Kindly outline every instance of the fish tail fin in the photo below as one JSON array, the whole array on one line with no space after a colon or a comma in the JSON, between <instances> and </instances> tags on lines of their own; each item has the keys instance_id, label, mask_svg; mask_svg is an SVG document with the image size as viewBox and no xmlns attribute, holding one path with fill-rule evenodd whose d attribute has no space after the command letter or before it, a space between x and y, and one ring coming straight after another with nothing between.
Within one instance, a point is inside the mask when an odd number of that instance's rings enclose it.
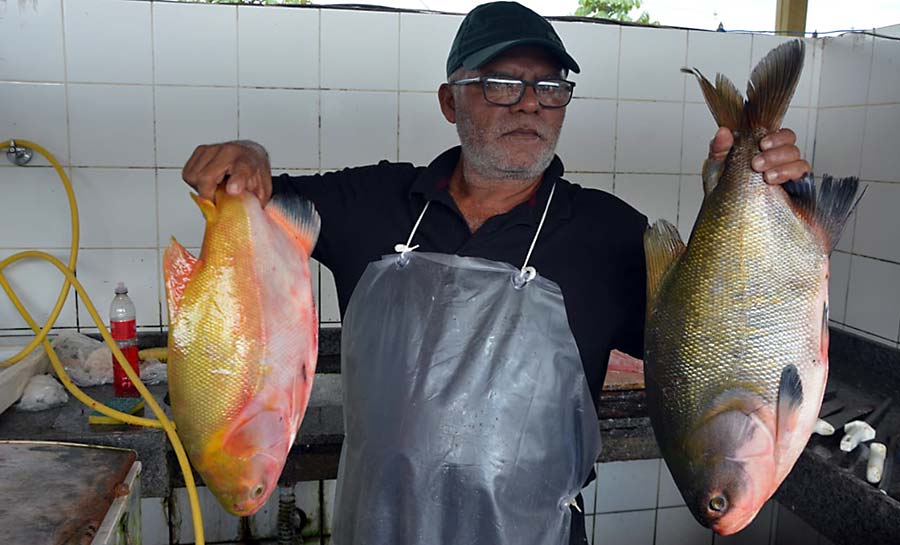
<instances>
[{"instance_id":1,"label":"fish tail fin","mask_svg":"<svg viewBox=\"0 0 900 545\"><path fill-rule=\"evenodd\" d=\"M746 117L751 130L755 132L760 129L770 132L778 130L800 78L804 63L805 45L801 39L784 43L771 51L759 62L752 72L747 87Z\"/></svg>"},{"instance_id":2,"label":"fish tail fin","mask_svg":"<svg viewBox=\"0 0 900 545\"><path fill-rule=\"evenodd\" d=\"M696 77L700 85L705 101L717 123L721 127L727 127L733 131L747 129L748 125L744 109L744 99L740 92L728 78L721 74L717 74L715 87L698 69L681 68L682 72L692 74Z\"/></svg>"},{"instance_id":3,"label":"fish tail fin","mask_svg":"<svg viewBox=\"0 0 900 545\"><path fill-rule=\"evenodd\" d=\"M822 232L826 249L830 253L836 245L848 218L866 190L859 192L859 180L855 177L836 179L828 175L823 176L821 186L817 188L813 174L807 173L798 181L789 181L782 186L788 194L801 217Z\"/></svg>"},{"instance_id":4,"label":"fish tail fin","mask_svg":"<svg viewBox=\"0 0 900 545\"><path fill-rule=\"evenodd\" d=\"M317 241L321 226L321 219L314 206L311 202L297 195L289 193L280 193L273 196L265 209L271 218L283 225L298 241L308 255L311 255Z\"/></svg>"},{"instance_id":5,"label":"fish tail fin","mask_svg":"<svg viewBox=\"0 0 900 545\"><path fill-rule=\"evenodd\" d=\"M665 220L658 220L644 234L644 244L647 274L647 302L648 310L651 308L664 277L684 251L685 247L675 226Z\"/></svg>"},{"instance_id":6,"label":"fish tail fin","mask_svg":"<svg viewBox=\"0 0 900 545\"><path fill-rule=\"evenodd\" d=\"M196 267L197 259L172 236L170 244L164 253L163 260L163 268L169 318L170 325L180 306L184 291Z\"/></svg>"}]
</instances>

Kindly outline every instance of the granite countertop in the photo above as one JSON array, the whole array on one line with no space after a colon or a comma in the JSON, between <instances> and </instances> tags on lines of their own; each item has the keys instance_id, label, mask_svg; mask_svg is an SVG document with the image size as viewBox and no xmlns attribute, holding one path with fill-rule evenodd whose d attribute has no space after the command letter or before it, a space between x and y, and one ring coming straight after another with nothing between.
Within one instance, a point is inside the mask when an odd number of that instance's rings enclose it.
<instances>
[{"instance_id":1,"label":"granite countertop","mask_svg":"<svg viewBox=\"0 0 900 545\"><path fill-rule=\"evenodd\" d=\"M864 481L864 464L853 467L840 467L844 459L838 452L839 433L829 438L814 436L793 470L777 492L776 499L833 541L845 545L859 544L900 543L900 466L894 472L892 498ZM87 422L88 410L72 397L66 406L37 413L23 413L11 409L0 415L0 439L32 439L104 445L135 449L143 464L142 491L144 496L166 497L173 487L183 486L183 479L162 430L119 425L90 426ZM320 335L320 360L309 406L281 478L283 483L335 478L343 435L339 354L340 330L324 328ZM900 434L900 352L882 347L840 331L832 331L831 352L832 368L828 386L850 405L859 404L876 405L889 395L896 395L898 401L887 414L882 425ZM644 390L603 391L601 396L599 422L603 444L600 462L656 458L661 457L647 416ZM95 399L112 397L112 387L107 385L84 390ZM141 345L148 346L164 345L164 336L151 334L141 338ZM164 408L166 384L150 386L151 392Z\"/></svg>"}]
</instances>

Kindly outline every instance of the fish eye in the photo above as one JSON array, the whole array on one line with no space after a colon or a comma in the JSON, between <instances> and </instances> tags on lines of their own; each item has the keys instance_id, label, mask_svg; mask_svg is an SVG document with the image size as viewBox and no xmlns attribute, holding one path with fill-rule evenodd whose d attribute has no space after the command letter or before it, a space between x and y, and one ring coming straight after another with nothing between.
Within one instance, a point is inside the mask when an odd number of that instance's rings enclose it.
<instances>
[{"instance_id":1,"label":"fish eye","mask_svg":"<svg viewBox=\"0 0 900 545\"><path fill-rule=\"evenodd\" d=\"M264 484L259 484L253 489L252 494L253 499L259 498L264 492L266 488L262 485Z\"/></svg>"},{"instance_id":2,"label":"fish eye","mask_svg":"<svg viewBox=\"0 0 900 545\"><path fill-rule=\"evenodd\" d=\"M719 495L714 497L710 499L709 504L709 510L720 513L724 512L727 509L728 503L724 496Z\"/></svg>"}]
</instances>

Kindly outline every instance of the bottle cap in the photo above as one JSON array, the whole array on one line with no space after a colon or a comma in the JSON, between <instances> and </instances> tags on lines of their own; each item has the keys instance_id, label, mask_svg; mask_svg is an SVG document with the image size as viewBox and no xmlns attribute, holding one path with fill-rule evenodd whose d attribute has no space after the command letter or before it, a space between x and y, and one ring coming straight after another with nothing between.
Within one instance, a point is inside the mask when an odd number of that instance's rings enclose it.
<instances>
[{"instance_id":1,"label":"bottle cap","mask_svg":"<svg viewBox=\"0 0 900 545\"><path fill-rule=\"evenodd\" d=\"M115 287L115 292L117 295L122 294L127 294L128 290L124 283L125 282L120 281L119 283L118 281L116 288Z\"/></svg>"}]
</instances>

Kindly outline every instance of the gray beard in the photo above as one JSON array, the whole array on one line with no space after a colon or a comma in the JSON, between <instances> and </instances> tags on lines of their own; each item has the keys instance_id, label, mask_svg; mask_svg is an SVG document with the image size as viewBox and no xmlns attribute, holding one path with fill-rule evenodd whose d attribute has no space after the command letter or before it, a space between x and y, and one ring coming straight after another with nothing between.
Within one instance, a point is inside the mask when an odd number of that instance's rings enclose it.
<instances>
[{"instance_id":1,"label":"gray beard","mask_svg":"<svg viewBox=\"0 0 900 545\"><path fill-rule=\"evenodd\" d=\"M456 123L458 135L460 139L464 161L466 168L481 177L500 180L532 180L541 176L553 160L559 132L549 135L546 145L527 165L515 164L510 156L497 144L488 144L486 131L477 128L469 115L458 112Z\"/></svg>"}]
</instances>

